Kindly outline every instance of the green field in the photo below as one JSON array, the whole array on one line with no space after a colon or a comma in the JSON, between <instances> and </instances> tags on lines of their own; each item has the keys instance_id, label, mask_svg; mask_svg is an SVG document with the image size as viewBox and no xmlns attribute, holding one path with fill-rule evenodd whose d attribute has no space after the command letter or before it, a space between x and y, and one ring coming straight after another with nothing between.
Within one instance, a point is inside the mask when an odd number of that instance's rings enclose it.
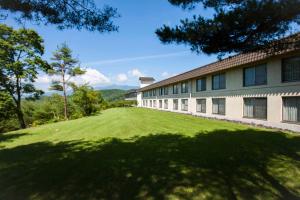
<instances>
[{"instance_id":1,"label":"green field","mask_svg":"<svg viewBox=\"0 0 300 200\"><path fill-rule=\"evenodd\" d=\"M249 126L214 120L208 120L186 115L135 108L117 108L104 111L96 116L65 122L56 123L0 135L0 199L6 200L15 199L51 199L55 200L78 199L214 199L300 199L300 136L263 129L256 129Z\"/></svg>"}]
</instances>

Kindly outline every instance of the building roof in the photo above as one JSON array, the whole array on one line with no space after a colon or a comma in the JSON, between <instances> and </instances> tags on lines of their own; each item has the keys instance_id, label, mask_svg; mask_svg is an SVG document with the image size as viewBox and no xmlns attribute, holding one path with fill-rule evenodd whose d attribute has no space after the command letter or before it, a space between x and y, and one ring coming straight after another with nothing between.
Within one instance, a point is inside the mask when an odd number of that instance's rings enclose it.
<instances>
[{"instance_id":1,"label":"building roof","mask_svg":"<svg viewBox=\"0 0 300 200\"><path fill-rule=\"evenodd\" d=\"M140 77L139 80L142 81L154 81L156 80L152 77Z\"/></svg>"},{"instance_id":2,"label":"building roof","mask_svg":"<svg viewBox=\"0 0 300 200\"><path fill-rule=\"evenodd\" d=\"M159 87L168 85L194 78L203 76L220 71L236 67L261 61L262 61L268 58L285 54L293 52L300 49L298 45L289 45L291 44L295 44L295 41L300 41L300 33L296 34L283 39L279 40L280 44L290 44L283 49L276 51L269 51L272 53L267 53L267 50L254 52L240 54L224 59L220 61L214 62L183 73L155 83L145 87L139 89L140 92L152 89Z\"/></svg>"}]
</instances>

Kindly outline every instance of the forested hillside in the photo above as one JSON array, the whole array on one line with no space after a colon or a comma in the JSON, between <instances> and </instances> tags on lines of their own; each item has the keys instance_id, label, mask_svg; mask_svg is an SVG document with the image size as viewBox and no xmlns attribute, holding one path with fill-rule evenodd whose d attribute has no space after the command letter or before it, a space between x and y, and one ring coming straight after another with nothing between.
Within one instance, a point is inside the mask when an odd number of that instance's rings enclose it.
<instances>
[{"instance_id":1,"label":"forested hillside","mask_svg":"<svg viewBox=\"0 0 300 200\"><path fill-rule=\"evenodd\" d=\"M108 102L115 101L123 100L125 99L125 95L127 92L127 90L115 89L110 89L106 90L100 90L102 96L104 100Z\"/></svg>"}]
</instances>

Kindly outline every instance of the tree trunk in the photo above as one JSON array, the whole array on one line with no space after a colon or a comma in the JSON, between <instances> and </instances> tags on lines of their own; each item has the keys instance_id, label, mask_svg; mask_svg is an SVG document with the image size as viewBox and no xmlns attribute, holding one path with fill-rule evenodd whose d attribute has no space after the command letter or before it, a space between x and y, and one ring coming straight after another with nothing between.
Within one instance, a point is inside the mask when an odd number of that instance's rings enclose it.
<instances>
[{"instance_id":1,"label":"tree trunk","mask_svg":"<svg viewBox=\"0 0 300 200\"><path fill-rule=\"evenodd\" d=\"M19 101L17 104L17 108L16 110L18 119L20 126L21 129L25 129L26 127L26 126L23 113L21 108L21 104Z\"/></svg>"},{"instance_id":2,"label":"tree trunk","mask_svg":"<svg viewBox=\"0 0 300 200\"><path fill-rule=\"evenodd\" d=\"M64 112L65 120L68 120L68 114L67 99L66 90L66 86L64 74L63 72L63 82L62 80L63 87L64 101Z\"/></svg>"}]
</instances>

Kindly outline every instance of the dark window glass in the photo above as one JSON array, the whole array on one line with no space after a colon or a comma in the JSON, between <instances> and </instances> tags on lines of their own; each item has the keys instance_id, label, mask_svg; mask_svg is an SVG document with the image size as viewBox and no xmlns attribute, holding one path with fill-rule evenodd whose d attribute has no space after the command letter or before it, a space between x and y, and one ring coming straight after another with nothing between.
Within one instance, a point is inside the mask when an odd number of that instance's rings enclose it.
<instances>
[{"instance_id":1,"label":"dark window glass","mask_svg":"<svg viewBox=\"0 0 300 200\"><path fill-rule=\"evenodd\" d=\"M156 96L156 89L154 89L153 92L153 96Z\"/></svg>"},{"instance_id":2,"label":"dark window glass","mask_svg":"<svg viewBox=\"0 0 300 200\"><path fill-rule=\"evenodd\" d=\"M205 113L206 113L206 99L197 99L196 111L198 112Z\"/></svg>"},{"instance_id":3,"label":"dark window glass","mask_svg":"<svg viewBox=\"0 0 300 200\"><path fill-rule=\"evenodd\" d=\"M300 97L284 97L283 100L283 121L294 122L300 123Z\"/></svg>"},{"instance_id":4,"label":"dark window glass","mask_svg":"<svg viewBox=\"0 0 300 200\"><path fill-rule=\"evenodd\" d=\"M174 85L173 86L173 94L178 94L178 85L176 84Z\"/></svg>"},{"instance_id":5,"label":"dark window glass","mask_svg":"<svg viewBox=\"0 0 300 200\"><path fill-rule=\"evenodd\" d=\"M164 95L168 95L168 87L167 87L162 88L164 89Z\"/></svg>"},{"instance_id":6,"label":"dark window glass","mask_svg":"<svg viewBox=\"0 0 300 200\"><path fill-rule=\"evenodd\" d=\"M249 67L244 69L244 86L249 86L262 85L267 83L267 68L265 64L256 66L252 67Z\"/></svg>"},{"instance_id":7,"label":"dark window glass","mask_svg":"<svg viewBox=\"0 0 300 200\"><path fill-rule=\"evenodd\" d=\"M181 82L181 93L188 93L188 86L187 82L183 82L182 84Z\"/></svg>"},{"instance_id":8,"label":"dark window glass","mask_svg":"<svg viewBox=\"0 0 300 200\"><path fill-rule=\"evenodd\" d=\"M215 75L212 76L212 88L213 90L224 89L226 88L226 78L224 72L223 74L219 74Z\"/></svg>"},{"instance_id":9,"label":"dark window glass","mask_svg":"<svg viewBox=\"0 0 300 200\"><path fill-rule=\"evenodd\" d=\"M201 91L205 91L206 89L206 78L200 78L202 79L197 79L196 82L196 90L197 92Z\"/></svg>"},{"instance_id":10,"label":"dark window glass","mask_svg":"<svg viewBox=\"0 0 300 200\"><path fill-rule=\"evenodd\" d=\"M300 57L295 57L291 58L285 59L282 61L282 80L283 82L287 82L300 81Z\"/></svg>"},{"instance_id":11,"label":"dark window glass","mask_svg":"<svg viewBox=\"0 0 300 200\"><path fill-rule=\"evenodd\" d=\"M163 94L163 88L159 88L159 96L162 96Z\"/></svg>"},{"instance_id":12,"label":"dark window glass","mask_svg":"<svg viewBox=\"0 0 300 200\"><path fill-rule=\"evenodd\" d=\"M212 113L215 114L225 115L225 98L213 98L212 101L213 105L212 109Z\"/></svg>"},{"instance_id":13,"label":"dark window glass","mask_svg":"<svg viewBox=\"0 0 300 200\"><path fill-rule=\"evenodd\" d=\"M267 98L244 98L244 117L251 118L263 119L267 119Z\"/></svg>"}]
</instances>

